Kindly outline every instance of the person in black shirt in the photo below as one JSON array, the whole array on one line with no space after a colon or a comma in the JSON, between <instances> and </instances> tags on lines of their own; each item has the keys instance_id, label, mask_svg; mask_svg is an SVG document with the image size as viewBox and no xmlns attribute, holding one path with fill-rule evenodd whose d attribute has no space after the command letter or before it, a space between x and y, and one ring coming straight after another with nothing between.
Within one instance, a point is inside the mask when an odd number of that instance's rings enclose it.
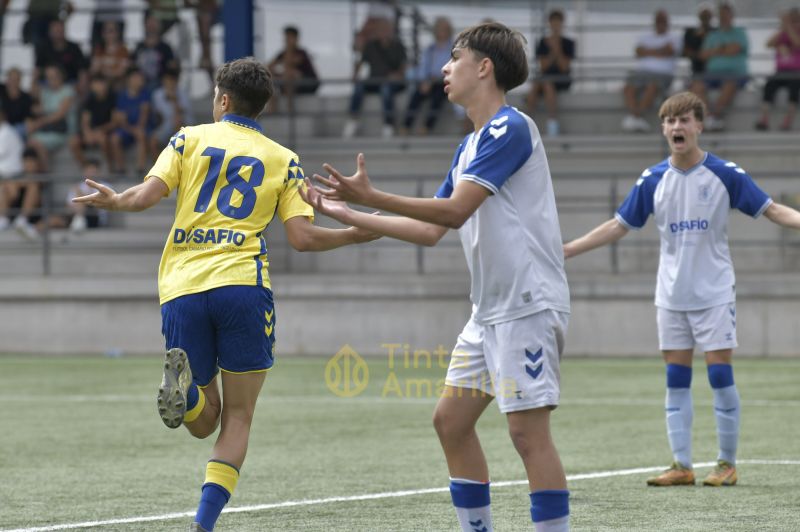
<instances>
[{"instance_id":1,"label":"person in black shirt","mask_svg":"<svg viewBox=\"0 0 800 532\"><path fill-rule=\"evenodd\" d=\"M687 28L685 31L683 41L683 56L690 59L691 69L691 80L689 84L689 90L695 93L702 92L704 82L703 78L705 74L706 62L701 56L700 52L702 51L703 43L707 35L715 29L711 24L713 16L713 9L708 5L702 4L698 11L699 26Z\"/></svg>"},{"instance_id":2,"label":"person in black shirt","mask_svg":"<svg viewBox=\"0 0 800 532\"><path fill-rule=\"evenodd\" d=\"M49 64L59 64L65 75L65 82L75 86L76 90L81 94L86 90L88 62L80 47L76 43L66 40L64 22L60 20L50 22L48 34L49 38L36 48L35 59L34 83L40 82L44 74L44 68Z\"/></svg>"},{"instance_id":3,"label":"person in black shirt","mask_svg":"<svg viewBox=\"0 0 800 532\"><path fill-rule=\"evenodd\" d=\"M76 161L83 167L86 163L86 158L84 154L84 149L90 147L97 147L102 150L110 169L112 165L112 161L109 138L112 127L113 112L116 106L116 97L111 89L109 81L100 74L93 74L90 81L89 94L81 109L79 117L79 131L69 139L69 143L71 151Z\"/></svg>"},{"instance_id":4,"label":"person in black shirt","mask_svg":"<svg viewBox=\"0 0 800 532\"><path fill-rule=\"evenodd\" d=\"M26 140L26 120L33 116L33 100L30 94L22 90L21 85L21 72L18 68L14 67L7 71L5 85L0 86L0 100L7 122L13 126L23 140Z\"/></svg>"},{"instance_id":5,"label":"person in black shirt","mask_svg":"<svg viewBox=\"0 0 800 532\"><path fill-rule=\"evenodd\" d=\"M309 55L298 43L299 37L299 30L293 26L284 27L285 46L268 65L268 69L272 72L275 85L280 89L280 93L286 96L290 103L294 94L312 94L316 92L320 83L316 72ZM270 108L274 110L277 99L277 92L270 101Z\"/></svg>"},{"instance_id":6,"label":"person in black shirt","mask_svg":"<svg viewBox=\"0 0 800 532\"><path fill-rule=\"evenodd\" d=\"M552 10L548 17L550 29L550 35L539 40L535 53L539 68L539 75L533 84L527 99L528 107L531 114L535 111L539 96L543 95L546 105L548 118L547 123L547 135L552 136L558 135L560 129L557 117L557 93L568 90L572 81L570 75L571 62L575 57L575 41L561 35L564 21L564 13L559 10Z\"/></svg>"},{"instance_id":7,"label":"person in black shirt","mask_svg":"<svg viewBox=\"0 0 800 532\"><path fill-rule=\"evenodd\" d=\"M147 88L152 91L159 86L161 77L167 69L177 69L178 65L173 50L162 38L161 21L152 14L145 19L145 39L137 45L133 55L133 62L144 74Z\"/></svg>"}]
</instances>

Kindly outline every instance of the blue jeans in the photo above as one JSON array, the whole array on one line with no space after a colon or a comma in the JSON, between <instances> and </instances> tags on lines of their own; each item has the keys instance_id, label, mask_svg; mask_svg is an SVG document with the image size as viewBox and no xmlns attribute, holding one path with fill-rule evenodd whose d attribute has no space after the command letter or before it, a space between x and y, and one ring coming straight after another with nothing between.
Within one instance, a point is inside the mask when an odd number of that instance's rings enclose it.
<instances>
[{"instance_id":1,"label":"blue jeans","mask_svg":"<svg viewBox=\"0 0 800 532\"><path fill-rule=\"evenodd\" d=\"M394 125L394 95L405 90L405 84L403 81L389 80L379 81L374 80L356 81L351 99L349 111L352 116L359 114L365 93L380 93L382 104L383 119L385 124L390 125Z\"/></svg>"}]
</instances>

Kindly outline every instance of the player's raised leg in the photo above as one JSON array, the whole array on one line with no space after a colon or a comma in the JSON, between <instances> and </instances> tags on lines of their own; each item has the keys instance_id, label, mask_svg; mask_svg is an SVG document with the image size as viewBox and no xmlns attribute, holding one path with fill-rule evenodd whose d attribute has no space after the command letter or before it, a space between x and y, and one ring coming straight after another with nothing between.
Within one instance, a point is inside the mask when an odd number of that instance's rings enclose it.
<instances>
[{"instance_id":1,"label":"player's raised leg","mask_svg":"<svg viewBox=\"0 0 800 532\"><path fill-rule=\"evenodd\" d=\"M478 419L493 398L479 389L456 387L447 385L434 411L433 422L447 461L450 478L450 492L460 525L463 531L485 530L489 532L493 530L491 517L488 467L475 428Z\"/></svg>"},{"instance_id":2,"label":"player's raised leg","mask_svg":"<svg viewBox=\"0 0 800 532\"><path fill-rule=\"evenodd\" d=\"M247 449L250 430L256 402L265 378L265 372L237 374L222 371L223 407L221 417L221 430L206 468L206 472L201 498L194 521L206 531L212 531L221 512L234 492Z\"/></svg>"},{"instance_id":3,"label":"player's raised leg","mask_svg":"<svg viewBox=\"0 0 800 532\"><path fill-rule=\"evenodd\" d=\"M738 479L735 467L739 433L740 417L740 401L738 391L734 381L732 365L732 349L727 349L707 352L706 357L708 377L714 397L713 402L719 447L719 453L716 466L704 480L703 484L709 486L730 486L736 484Z\"/></svg>"}]
</instances>

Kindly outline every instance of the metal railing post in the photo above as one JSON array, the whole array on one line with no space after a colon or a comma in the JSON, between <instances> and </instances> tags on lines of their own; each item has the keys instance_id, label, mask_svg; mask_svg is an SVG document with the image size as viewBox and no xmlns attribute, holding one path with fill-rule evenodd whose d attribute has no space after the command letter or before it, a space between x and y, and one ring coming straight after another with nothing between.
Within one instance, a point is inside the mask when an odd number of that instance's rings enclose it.
<instances>
[{"instance_id":1,"label":"metal railing post","mask_svg":"<svg viewBox=\"0 0 800 532\"><path fill-rule=\"evenodd\" d=\"M50 231L49 226L53 200L52 196L53 192L53 186L49 179L44 179L42 183L43 194L42 213L43 228L42 233L42 267L44 276L50 276L51 272L51 252Z\"/></svg>"}]
</instances>

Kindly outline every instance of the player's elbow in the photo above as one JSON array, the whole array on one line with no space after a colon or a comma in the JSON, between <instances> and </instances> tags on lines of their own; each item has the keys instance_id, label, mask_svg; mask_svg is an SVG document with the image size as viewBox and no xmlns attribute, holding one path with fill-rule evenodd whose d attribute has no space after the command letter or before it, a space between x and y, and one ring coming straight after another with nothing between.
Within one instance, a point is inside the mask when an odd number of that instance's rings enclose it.
<instances>
[{"instance_id":1,"label":"player's elbow","mask_svg":"<svg viewBox=\"0 0 800 532\"><path fill-rule=\"evenodd\" d=\"M303 234L298 235L288 235L288 240L291 247L295 250L299 252L304 252L313 251L314 248L313 243L313 239L309 235Z\"/></svg>"},{"instance_id":2,"label":"player's elbow","mask_svg":"<svg viewBox=\"0 0 800 532\"><path fill-rule=\"evenodd\" d=\"M454 208L444 212L441 222L442 225L451 229L460 229L470 216L472 213L462 209Z\"/></svg>"}]
</instances>

